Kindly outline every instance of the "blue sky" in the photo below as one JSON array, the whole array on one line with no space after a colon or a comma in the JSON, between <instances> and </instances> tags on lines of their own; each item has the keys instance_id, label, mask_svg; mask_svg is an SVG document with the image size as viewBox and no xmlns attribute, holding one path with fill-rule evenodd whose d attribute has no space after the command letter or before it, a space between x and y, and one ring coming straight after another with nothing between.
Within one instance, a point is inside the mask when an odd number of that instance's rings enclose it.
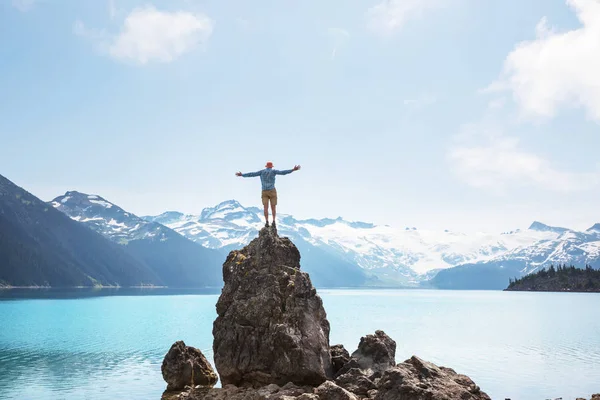
<instances>
[{"instance_id":1,"label":"blue sky","mask_svg":"<svg viewBox=\"0 0 600 400\"><path fill-rule=\"evenodd\" d=\"M473 0L265 1L156 1L0 0L0 173L47 201L71 189L98 194L139 215L156 214L170 209L197 214L203 208L233 197L246 205L260 205L259 180L238 178L233 173L259 170L269 159L281 170L301 163L302 171L278 179L279 211L301 217L335 217L430 229L501 231L527 227L532 220L583 229L599 222L600 174L600 2L596 0L509 0L498 2Z\"/></svg>"}]
</instances>

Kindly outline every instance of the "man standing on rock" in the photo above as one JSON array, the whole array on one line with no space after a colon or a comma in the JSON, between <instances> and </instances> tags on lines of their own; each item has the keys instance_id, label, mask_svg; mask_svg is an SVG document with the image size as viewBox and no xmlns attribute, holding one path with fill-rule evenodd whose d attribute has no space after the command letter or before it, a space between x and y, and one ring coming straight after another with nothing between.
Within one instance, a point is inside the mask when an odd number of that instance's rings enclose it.
<instances>
[{"instance_id":1,"label":"man standing on rock","mask_svg":"<svg viewBox=\"0 0 600 400\"><path fill-rule=\"evenodd\" d=\"M262 201L264 208L264 214L266 222L265 227L269 227L269 220L268 218L269 202L271 205L273 220L272 227L276 227L275 219L276 215L277 193L275 186L275 181L276 175L284 175L289 174L302 168L297 164L293 169L285 170L279 170L273 169L273 163L270 161L266 163L265 169L256 172L246 173L237 172L236 175L243 177L253 177L260 176L262 187Z\"/></svg>"}]
</instances>

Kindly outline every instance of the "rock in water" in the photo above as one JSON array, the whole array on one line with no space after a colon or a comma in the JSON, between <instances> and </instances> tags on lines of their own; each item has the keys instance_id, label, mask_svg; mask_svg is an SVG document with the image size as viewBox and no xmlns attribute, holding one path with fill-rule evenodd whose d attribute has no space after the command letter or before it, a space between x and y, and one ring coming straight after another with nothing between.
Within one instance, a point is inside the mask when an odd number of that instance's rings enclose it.
<instances>
[{"instance_id":1,"label":"rock in water","mask_svg":"<svg viewBox=\"0 0 600 400\"><path fill-rule=\"evenodd\" d=\"M210 387L214 386L217 382L218 378L212 367L200 350L186 345L182 340L174 343L164 358L161 369L164 380L168 383L167 391L182 390L187 385L194 386L198 385Z\"/></svg>"},{"instance_id":2,"label":"rock in water","mask_svg":"<svg viewBox=\"0 0 600 400\"><path fill-rule=\"evenodd\" d=\"M283 385L290 382L300 385L319 385L332 376L331 356L329 350L329 337L330 327L322 302L311 282L308 274L300 270L300 252L288 238L280 238L274 229L262 228L258 237L240 251L231 251L223 267L224 286L216 306L218 316L213 325L213 345L215 365L223 384L257 387L270 384Z\"/></svg>"}]
</instances>

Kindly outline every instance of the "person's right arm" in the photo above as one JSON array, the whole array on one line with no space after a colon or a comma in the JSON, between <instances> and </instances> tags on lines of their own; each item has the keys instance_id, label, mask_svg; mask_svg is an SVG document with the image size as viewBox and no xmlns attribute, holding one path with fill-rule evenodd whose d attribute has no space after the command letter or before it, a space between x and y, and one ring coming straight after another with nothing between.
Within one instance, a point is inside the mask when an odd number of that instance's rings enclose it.
<instances>
[{"instance_id":1,"label":"person's right arm","mask_svg":"<svg viewBox=\"0 0 600 400\"><path fill-rule=\"evenodd\" d=\"M258 172L243 173L239 172L235 174L238 176L245 177L253 177L260 176L260 175L262 171L256 171Z\"/></svg>"}]
</instances>

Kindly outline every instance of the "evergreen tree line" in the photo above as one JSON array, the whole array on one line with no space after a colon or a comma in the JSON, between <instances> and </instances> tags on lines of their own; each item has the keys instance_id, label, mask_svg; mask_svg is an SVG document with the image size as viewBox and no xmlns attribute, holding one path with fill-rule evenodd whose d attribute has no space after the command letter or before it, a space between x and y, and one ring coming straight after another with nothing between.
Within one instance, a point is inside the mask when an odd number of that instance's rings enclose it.
<instances>
[{"instance_id":1,"label":"evergreen tree line","mask_svg":"<svg viewBox=\"0 0 600 400\"><path fill-rule=\"evenodd\" d=\"M549 288L548 286L558 290L563 289L589 291L593 291L600 290L600 270L593 269L591 265L586 264L584 268L577 268L573 265L559 264L556 266L552 265L548 268L540 270L536 272L520 278L509 278L509 284L508 289L515 288L527 288L531 289L540 288Z\"/></svg>"}]
</instances>

